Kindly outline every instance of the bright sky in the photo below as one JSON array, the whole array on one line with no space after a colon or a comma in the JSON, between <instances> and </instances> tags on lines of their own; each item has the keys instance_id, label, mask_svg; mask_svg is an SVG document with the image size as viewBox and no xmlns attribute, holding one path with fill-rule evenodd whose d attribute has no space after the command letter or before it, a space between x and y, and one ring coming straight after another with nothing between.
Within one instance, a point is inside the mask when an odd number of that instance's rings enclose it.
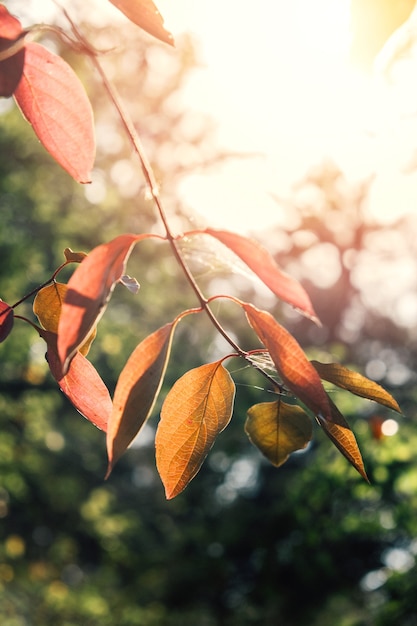
<instances>
[{"instance_id":1,"label":"bright sky","mask_svg":"<svg viewBox=\"0 0 417 626\"><path fill-rule=\"evenodd\" d=\"M352 181L375 174L370 210L385 220L417 207L417 176L403 171L411 163L415 150L416 123L411 117L407 123L400 120L403 105L395 101L399 88L376 87L370 78L353 71L347 59L350 37L348 0L251 0L158 0L157 4L170 30L176 35L184 31L192 31L201 44L201 56L206 68L194 74L183 96L184 106L205 111L217 120L219 145L234 152L261 153L259 157L228 162L212 172L190 177L182 186L181 193L194 209L206 216L212 225L242 230L261 229L277 223L279 209L270 194L288 195L292 183L302 178L307 170L327 157L335 159ZM417 110L417 96L408 101L407 106Z\"/></svg>"}]
</instances>

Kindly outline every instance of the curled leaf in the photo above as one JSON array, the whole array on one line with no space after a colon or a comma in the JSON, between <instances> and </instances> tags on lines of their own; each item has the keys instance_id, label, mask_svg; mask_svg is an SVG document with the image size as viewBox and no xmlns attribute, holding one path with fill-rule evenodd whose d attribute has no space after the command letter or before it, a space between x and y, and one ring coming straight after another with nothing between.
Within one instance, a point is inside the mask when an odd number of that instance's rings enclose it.
<instances>
[{"instance_id":1,"label":"curled leaf","mask_svg":"<svg viewBox=\"0 0 417 626\"><path fill-rule=\"evenodd\" d=\"M281 270L275 262L269 252L253 239L228 231L206 228L204 232L217 239L235 253L262 281L276 296L299 310L305 315L318 322L318 320L309 297L307 293L299 282Z\"/></svg>"},{"instance_id":2,"label":"curled leaf","mask_svg":"<svg viewBox=\"0 0 417 626\"><path fill-rule=\"evenodd\" d=\"M268 351L281 378L286 386L316 415L321 414L325 419L332 420L331 412L327 395L317 372L294 337L273 318L268 312L260 310L248 303L241 303L250 324Z\"/></svg>"},{"instance_id":3,"label":"curled leaf","mask_svg":"<svg viewBox=\"0 0 417 626\"><path fill-rule=\"evenodd\" d=\"M103 314L116 284L124 274L127 261L132 249L136 242L152 235L143 235L125 234L117 237L108 243L96 247L78 266L68 282L68 289L62 309L58 330L58 351L64 371L68 368L69 361L97 323Z\"/></svg>"},{"instance_id":4,"label":"curled leaf","mask_svg":"<svg viewBox=\"0 0 417 626\"><path fill-rule=\"evenodd\" d=\"M61 390L78 411L95 426L106 432L108 421L112 411L112 401L107 388L93 365L78 351L72 360L67 372L63 374L60 361L57 352L57 335L44 329L40 333L47 343L47 359L50 370Z\"/></svg>"},{"instance_id":5,"label":"curled leaf","mask_svg":"<svg viewBox=\"0 0 417 626\"><path fill-rule=\"evenodd\" d=\"M252 442L272 464L278 467L284 463L292 452L305 448L312 438L312 423L310 418L299 406L286 403L279 399L276 401L254 405L247 412L247 419L245 425L245 431Z\"/></svg>"},{"instance_id":6,"label":"curled leaf","mask_svg":"<svg viewBox=\"0 0 417 626\"><path fill-rule=\"evenodd\" d=\"M138 282L134 277L130 277L129 275L123 275L120 279L120 283L126 287L131 293L137 294L140 288L140 284Z\"/></svg>"},{"instance_id":7,"label":"curled leaf","mask_svg":"<svg viewBox=\"0 0 417 626\"><path fill-rule=\"evenodd\" d=\"M164 376L171 346L173 333L176 323L174 322L165 325L150 335L139 344L129 358L119 377L114 394L113 408L108 427L107 438L107 445L109 464L107 478L115 464L147 420L152 410L158 395Z\"/></svg>"},{"instance_id":8,"label":"curled leaf","mask_svg":"<svg viewBox=\"0 0 417 626\"><path fill-rule=\"evenodd\" d=\"M156 38L170 45L174 45L174 40L172 34L163 27L164 21L156 6L152 0L111 0L109 1L128 17L128 19Z\"/></svg>"},{"instance_id":9,"label":"curled leaf","mask_svg":"<svg viewBox=\"0 0 417 626\"><path fill-rule=\"evenodd\" d=\"M167 499L173 498L183 490L197 473L218 435L228 425L232 414L235 390L234 382L220 360L191 370L182 376L173 386L165 399L161 412L161 417L156 436L156 460L158 471L164 485Z\"/></svg>"},{"instance_id":10,"label":"curled leaf","mask_svg":"<svg viewBox=\"0 0 417 626\"><path fill-rule=\"evenodd\" d=\"M4 341L8 336L12 330L14 323L14 312L13 308L9 306L5 301L0 300L0 343Z\"/></svg>"},{"instance_id":11,"label":"curled leaf","mask_svg":"<svg viewBox=\"0 0 417 626\"><path fill-rule=\"evenodd\" d=\"M14 97L24 116L32 126L39 140L55 160L79 183L91 182L91 173L95 156L95 138L92 109L84 88L77 76L65 61L41 45L32 42L25 45L25 52L23 72L21 79L14 92Z\"/></svg>"},{"instance_id":12,"label":"curled leaf","mask_svg":"<svg viewBox=\"0 0 417 626\"><path fill-rule=\"evenodd\" d=\"M329 398L329 402L332 413L332 421L327 420L320 416L317 416L317 421L329 438L343 455L367 482L369 482L366 472L361 453L355 436L348 423L344 417L333 402Z\"/></svg>"},{"instance_id":13,"label":"curled leaf","mask_svg":"<svg viewBox=\"0 0 417 626\"><path fill-rule=\"evenodd\" d=\"M321 378L343 389L347 390L356 395L376 402L400 413L402 412L398 404L391 394L378 384L357 372L351 370L344 366L337 363L329 363L325 364L317 361L311 361Z\"/></svg>"},{"instance_id":14,"label":"curled leaf","mask_svg":"<svg viewBox=\"0 0 417 626\"><path fill-rule=\"evenodd\" d=\"M88 255L84 252L75 252L70 248L65 248L64 251L64 255L67 262L79 263Z\"/></svg>"}]
</instances>

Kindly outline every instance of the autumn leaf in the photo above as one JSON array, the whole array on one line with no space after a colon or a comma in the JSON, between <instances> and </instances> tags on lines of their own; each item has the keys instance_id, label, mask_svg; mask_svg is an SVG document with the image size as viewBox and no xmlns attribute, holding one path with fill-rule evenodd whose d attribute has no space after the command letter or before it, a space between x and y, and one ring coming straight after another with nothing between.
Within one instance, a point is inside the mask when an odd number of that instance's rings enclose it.
<instances>
[{"instance_id":1,"label":"autumn leaf","mask_svg":"<svg viewBox=\"0 0 417 626\"><path fill-rule=\"evenodd\" d=\"M65 372L71 358L98 322L104 312L116 284L124 274L127 261L133 247L138 240L153 236L148 234L141 235L125 234L117 237L108 243L96 247L80 264L75 270L68 283L68 289L62 309L58 330L58 352Z\"/></svg>"},{"instance_id":2,"label":"autumn leaf","mask_svg":"<svg viewBox=\"0 0 417 626\"><path fill-rule=\"evenodd\" d=\"M40 334L45 340L47 344L47 359L50 370L61 390L79 412L99 429L106 431L108 421L112 411L112 401L107 388L93 365L79 351L75 355L65 376L62 372L61 364L57 352L57 335L45 330L40 330Z\"/></svg>"},{"instance_id":3,"label":"autumn leaf","mask_svg":"<svg viewBox=\"0 0 417 626\"><path fill-rule=\"evenodd\" d=\"M155 404L164 376L171 347L173 332L177 322L172 322L162 327L150 335L139 344L129 358L119 377L115 390L113 402L113 408L108 427L107 438L107 445L109 464L106 479L109 475L115 464L147 420Z\"/></svg>"},{"instance_id":4,"label":"autumn leaf","mask_svg":"<svg viewBox=\"0 0 417 626\"><path fill-rule=\"evenodd\" d=\"M318 319L308 295L300 283L280 269L269 252L253 239L242 236L232 232L207 228L203 232L213 236L235 253L262 281L276 296L299 310L304 314L317 322Z\"/></svg>"},{"instance_id":5,"label":"autumn leaf","mask_svg":"<svg viewBox=\"0 0 417 626\"><path fill-rule=\"evenodd\" d=\"M20 22L13 16L8 11L4 5L0 5L0 97L8 97L12 96L20 80L22 75L25 57L24 40L26 34L23 30Z\"/></svg>"},{"instance_id":6,"label":"autumn leaf","mask_svg":"<svg viewBox=\"0 0 417 626\"><path fill-rule=\"evenodd\" d=\"M92 109L84 88L76 75L68 64L61 58L39 44L33 42L25 44L25 57L22 77L13 95L24 116L32 126L40 141L55 160L79 183L91 182L91 172L95 157L95 138Z\"/></svg>"},{"instance_id":7,"label":"autumn leaf","mask_svg":"<svg viewBox=\"0 0 417 626\"><path fill-rule=\"evenodd\" d=\"M8 336L12 330L14 323L14 310L7 303L0 299L0 343L4 341Z\"/></svg>"},{"instance_id":8,"label":"autumn leaf","mask_svg":"<svg viewBox=\"0 0 417 626\"><path fill-rule=\"evenodd\" d=\"M267 349L280 377L286 386L316 415L320 414L326 419L332 419L327 395L317 372L294 337L273 318L268 312L260 310L248 303L240 303L246 313L249 322L261 341Z\"/></svg>"},{"instance_id":9,"label":"autumn leaf","mask_svg":"<svg viewBox=\"0 0 417 626\"><path fill-rule=\"evenodd\" d=\"M33 303L33 310L43 328L56 334L58 331L59 320L64 299L68 290L68 285L54 281L54 282L38 291ZM88 353L91 345L96 335L96 328L93 328L91 332L83 343L78 349L85 357Z\"/></svg>"},{"instance_id":10,"label":"autumn leaf","mask_svg":"<svg viewBox=\"0 0 417 626\"><path fill-rule=\"evenodd\" d=\"M75 252L70 248L65 248L64 251L64 255L67 262L80 263L88 255L84 252Z\"/></svg>"},{"instance_id":11,"label":"autumn leaf","mask_svg":"<svg viewBox=\"0 0 417 626\"><path fill-rule=\"evenodd\" d=\"M245 425L245 430L250 440L272 464L278 467L284 463L292 452L306 448L312 436L312 423L310 418L299 406L286 403L279 399L276 401L254 405L247 412L247 419Z\"/></svg>"},{"instance_id":12,"label":"autumn leaf","mask_svg":"<svg viewBox=\"0 0 417 626\"><path fill-rule=\"evenodd\" d=\"M329 398L329 402L332 413L332 421L324 419L320 416L316 417L317 421L326 434L338 449L365 480L370 483L366 473L361 453L355 436L348 423L344 417L333 402Z\"/></svg>"},{"instance_id":13,"label":"autumn leaf","mask_svg":"<svg viewBox=\"0 0 417 626\"><path fill-rule=\"evenodd\" d=\"M393 410L402 413L398 404L391 394L378 384L357 372L351 370L344 366L337 363L329 363L325 364L317 361L311 361L321 378L343 389L347 390L356 395L372 400Z\"/></svg>"},{"instance_id":14,"label":"autumn leaf","mask_svg":"<svg viewBox=\"0 0 417 626\"><path fill-rule=\"evenodd\" d=\"M109 1L128 17L128 19L156 38L170 45L174 45L174 40L172 34L163 27L164 21L156 6L152 0L111 0Z\"/></svg>"},{"instance_id":15,"label":"autumn leaf","mask_svg":"<svg viewBox=\"0 0 417 626\"><path fill-rule=\"evenodd\" d=\"M156 435L156 461L158 470L165 488L166 497L170 499L179 494L196 475L219 433L226 427L231 418L233 407L235 388L233 380L220 360L194 369L186 373L174 384L167 396L161 410L161 418Z\"/></svg>"}]
</instances>

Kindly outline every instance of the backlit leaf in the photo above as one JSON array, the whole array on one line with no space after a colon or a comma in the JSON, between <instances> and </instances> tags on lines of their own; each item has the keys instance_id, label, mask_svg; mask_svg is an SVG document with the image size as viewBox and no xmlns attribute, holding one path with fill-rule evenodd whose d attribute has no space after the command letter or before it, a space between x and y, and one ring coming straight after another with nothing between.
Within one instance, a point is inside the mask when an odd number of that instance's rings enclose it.
<instances>
[{"instance_id":1,"label":"backlit leaf","mask_svg":"<svg viewBox=\"0 0 417 626\"><path fill-rule=\"evenodd\" d=\"M63 375L57 352L57 335L44 329L40 333L47 343L47 360L51 371L61 390L79 412L99 429L106 431L108 421L112 411L112 401L107 388L93 365L78 351L71 361L67 374Z\"/></svg>"},{"instance_id":2,"label":"backlit leaf","mask_svg":"<svg viewBox=\"0 0 417 626\"><path fill-rule=\"evenodd\" d=\"M4 301L0 300L0 343L4 341L10 333L13 327L14 323L14 310Z\"/></svg>"},{"instance_id":3,"label":"backlit leaf","mask_svg":"<svg viewBox=\"0 0 417 626\"><path fill-rule=\"evenodd\" d=\"M240 303L245 311L250 324L267 349L284 384L316 415L320 414L326 419L331 420L331 412L327 395L317 372L294 337L273 318L268 312L260 310L248 303Z\"/></svg>"},{"instance_id":4,"label":"backlit leaf","mask_svg":"<svg viewBox=\"0 0 417 626\"><path fill-rule=\"evenodd\" d=\"M10 97L15 90L21 78L23 70L25 56L24 41L25 34L19 21L13 16L8 11L4 5L0 5L0 97Z\"/></svg>"},{"instance_id":5,"label":"backlit leaf","mask_svg":"<svg viewBox=\"0 0 417 626\"><path fill-rule=\"evenodd\" d=\"M58 330L58 352L65 372L71 358L98 322L104 312L116 284L124 274L127 261L135 242L152 235L143 235L125 234L117 237L108 243L96 247L80 264L75 270L68 283L68 289L62 309Z\"/></svg>"},{"instance_id":6,"label":"backlit leaf","mask_svg":"<svg viewBox=\"0 0 417 626\"><path fill-rule=\"evenodd\" d=\"M278 467L284 463L292 452L306 448L312 436L312 423L310 418L299 406L286 403L279 399L276 401L254 405L247 412L247 419L245 425L245 431L252 442L272 464Z\"/></svg>"},{"instance_id":7,"label":"backlit leaf","mask_svg":"<svg viewBox=\"0 0 417 626\"><path fill-rule=\"evenodd\" d=\"M163 27L164 21L156 6L152 0L110 0L110 2L126 15L126 17L151 35L168 44L174 45L174 40L172 34Z\"/></svg>"},{"instance_id":8,"label":"backlit leaf","mask_svg":"<svg viewBox=\"0 0 417 626\"><path fill-rule=\"evenodd\" d=\"M186 373L176 382L168 394L162 408L161 417L156 436L156 461L158 470L165 488L166 498L173 498L181 492L198 472L217 436L228 425L232 414L235 390L234 382L222 363L219 361L201 366Z\"/></svg>"},{"instance_id":9,"label":"backlit leaf","mask_svg":"<svg viewBox=\"0 0 417 626\"><path fill-rule=\"evenodd\" d=\"M114 394L113 409L108 427L107 438L107 445L109 464L107 477L117 461L140 430L152 411L163 380L170 351L173 333L176 323L174 322L165 325L142 341L133 352L129 358L119 377Z\"/></svg>"},{"instance_id":10,"label":"backlit leaf","mask_svg":"<svg viewBox=\"0 0 417 626\"><path fill-rule=\"evenodd\" d=\"M205 232L219 240L237 255L262 281L276 296L293 306L312 319L318 320L308 295L300 283L280 269L269 252L253 239L242 236L232 232L207 228Z\"/></svg>"},{"instance_id":11,"label":"backlit leaf","mask_svg":"<svg viewBox=\"0 0 417 626\"><path fill-rule=\"evenodd\" d=\"M68 288L66 284L60 283L54 282L40 290L35 297L33 304L33 310L43 328L56 334L58 330L59 321L62 307ZM85 357L88 353L91 345L96 335L96 328L93 328L91 332L83 343L78 349Z\"/></svg>"},{"instance_id":12,"label":"backlit leaf","mask_svg":"<svg viewBox=\"0 0 417 626\"><path fill-rule=\"evenodd\" d=\"M356 395L372 400L393 410L401 413L401 409L395 399L380 385L364 376L337 363L329 363L325 364L317 361L311 361L321 378L343 389L347 390Z\"/></svg>"},{"instance_id":13,"label":"backlit leaf","mask_svg":"<svg viewBox=\"0 0 417 626\"><path fill-rule=\"evenodd\" d=\"M326 434L338 449L368 483L369 481L365 469L361 453L355 436L349 425L334 403L329 398L329 402L332 413L332 421L328 421L320 416L317 417L317 421Z\"/></svg>"},{"instance_id":14,"label":"backlit leaf","mask_svg":"<svg viewBox=\"0 0 417 626\"><path fill-rule=\"evenodd\" d=\"M31 125L42 144L55 160L79 183L91 182L91 173L95 156L95 137L91 105L81 82L68 64L61 58L37 43L28 43L25 47L25 57L22 77L14 93L14 97L23 114Z\"/></svg>"}]
</instances>

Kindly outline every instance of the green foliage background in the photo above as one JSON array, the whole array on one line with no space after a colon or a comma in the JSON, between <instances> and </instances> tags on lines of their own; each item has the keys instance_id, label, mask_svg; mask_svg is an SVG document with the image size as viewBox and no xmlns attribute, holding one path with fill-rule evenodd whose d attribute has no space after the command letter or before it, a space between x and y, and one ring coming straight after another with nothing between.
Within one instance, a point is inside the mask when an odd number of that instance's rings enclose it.
<instances>
[{"instance_id":1,"label":"green foliage background","mask_svg":"<svg viewBox=\"0 0 417 626\"><path fill-rule=\"evenodd\" d=\"M343 275L329 289L318 288L311 276L304 279L328 331L322 335L278 305L276 310L314 358L330 354L363 370L382 345L390 350L391 361L410 372L402 385L392 390L407 414L394 437L375 439L371 426L375 411L367 402L336 396L357 434L373 485L367 485L318 431L311 447L278 470L264 462L243 435L246 408L271 396L257 388L264 384L255 373L232 363L238 385L237 403L232 423L220 437L198 476L178 498L167 503L155 469L153 435L158 411L136 444L128 451L107 482L102 481L106 468L104 436L74 411L51 380L44 358L44 345L32 330L18 319L13 333L0 347L0 615L2 626L79 626L215 626L272 625L409 626L417 624L415 601L417 537L415 514L417 487L415 404L414 328L399 327L394 320L367 308L349 275ZM152 208L142 192L127 197L109 173L114 160L127 159L123 139L116 155L112 149L99 152L97 166L106 190L99 204L88 200L83 189L71 182L41 149L14 108L0 116L0 296L11 303L45 280L63 260L62 249L87 250L121 232L145 232L155 227ZM118 287L101 326L90 356L111 389L129 353L143 337L186 307L195 304L163 245L147 243L136 248L128 269L142 284L138 297ZM149 131L152 159L161 176L164 192L172 200L171 218L187 223L175 199L175 188L184 167L164 158L172 141L194 155L211 128L201 123L201 134L191 139L183 132L183 112L168 107L194 59L189 42L184 42L181 65L174 61L171 79L159 92L145 93L152 67L130 68L137 82L124 75L124 96L133 103L141 93L140 126ZM219 349L206 321L195 316L179 326L163 392L187 369L204 362ZM313 205L285 235L292 245L276 255L282 265L295 268L303 253L295 233L308 230L344 254L338 238ZM365 245L362 205L358 200L356 221L348 214L341 195L334 208L347 223L360 251ZM364 314L357 340L342 341L341 321L353 300ZM326 164L327 177L307 178L327 198L332 177L339 183L341 174ZM110 116L97 85L89 83L90 94L98 111L98 124ZM226 307L222 315L243 342L251 341L247 331ZM253 285L235 272L229 284L256 299ZM207 161L216 154L210 141L204 147ZM385 237L383 227L367 225L373 233ZM412 224L397 224L405 239ZM25 305L16 312L31 316L30 307ZM143 59L144 45L138 41L137 56ZM87 68L73 59L83 77ZM201 280L209 286L216 271ZM118 137L117 125L106 130ZM404 254L404 248L393 251L393 256Z\"/></svg>"}]
</instances>

